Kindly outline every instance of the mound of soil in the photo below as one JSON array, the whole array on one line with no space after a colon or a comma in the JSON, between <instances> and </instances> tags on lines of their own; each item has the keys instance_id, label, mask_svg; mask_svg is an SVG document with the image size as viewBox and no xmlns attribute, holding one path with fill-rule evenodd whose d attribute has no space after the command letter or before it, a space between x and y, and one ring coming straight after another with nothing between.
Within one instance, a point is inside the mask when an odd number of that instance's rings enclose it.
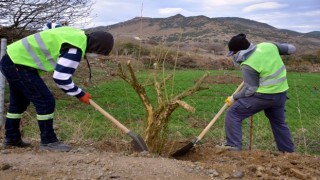
<instances>
[{"instance_id":1,"label":"mound of soil","mask_svg":"<svg viewBox=\"0 0 320 180\"><path fill-rule=\"evenodd\" d=\"M2 147L0 151L0 179L29 179L27 180L40 179L144 179L184 179L189 180L200 179L316 179L320 179L320 156L306 155L294 153L289 154L276 152L252 150L250 151L234 152L216 148L209 144L198 145L190 150L187 154L176 159L152 154L146 152L138 153L130 150L122 151L115 147L120 142L112 142L108 142L72 144L73 148L70 152L51 152L38 150L38 144L33 141L33 147L24 149L16 148L6 149ZM124 146L119 149L127 149Z\"/></svg>"}]
</instances>

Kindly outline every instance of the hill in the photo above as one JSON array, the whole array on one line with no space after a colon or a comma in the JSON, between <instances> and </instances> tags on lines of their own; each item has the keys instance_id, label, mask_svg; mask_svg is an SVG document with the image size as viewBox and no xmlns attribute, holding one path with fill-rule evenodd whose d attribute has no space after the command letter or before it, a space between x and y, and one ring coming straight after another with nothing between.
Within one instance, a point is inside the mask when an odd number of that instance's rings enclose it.
<instances>
[{"instance_id":1,"label":"hill","mask_svg":"<svg viewBox=\"0 0 320 180\"><path fill-rule=\"evenodd\" d=\"M179 43L191 47L207 47L213 44L222 46L223 50L224 51L218 54L225 54L227 50L226 46L229 39L233 36L239 33L246 33L248 38L252 43L257 43L262 41L279 42L287 42L295 44L297 46L299 54L312 53L320 49L320 32L318 31L307 33L301 33L284 29L278 29L267 24L247 19L234 17L209 18L205 16L198 16L186 17L178 13L177 15L166 18L159 18L137 17L127 21L107 26L101 26L89 29L87 31L104 30L111 32L117 39L138 37L146 42L150 42Z\"/></svg>"}]
</instances>

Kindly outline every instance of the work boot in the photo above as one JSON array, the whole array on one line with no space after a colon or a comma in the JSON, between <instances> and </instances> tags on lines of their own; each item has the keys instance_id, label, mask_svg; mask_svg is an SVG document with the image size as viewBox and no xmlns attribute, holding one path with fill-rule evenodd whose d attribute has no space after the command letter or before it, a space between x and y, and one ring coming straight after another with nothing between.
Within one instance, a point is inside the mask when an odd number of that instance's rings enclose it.
<instances>
[{"instance_id":1,"label":"work boot","mask_svg":"<svg viewBox=\"0 0 320 180\"><path fill-rule=\"evenodd\" d=\"M40 129L40 132L41 144L46 144L56 142L58 141L58 139L54 131L53 126L53 119L48 119L50 120L38 120L38 125Z\"/></svg>"},{"instance_id":2,"label":"work boot","mask_svg":"<svg viewBox=\"0 0 320 180\"><path fill-rule=\"evenodd\" d=\"M214 147L221 149L223 149L231 151L241 151L241 149L237 147L233 147L225 144L221 145L217 145Z\"/></svg>"},{"instance_id":3,"label":"work boot","mask_svg":"<svg viewBox=\"0 0 320 180\"><path fill-rule=\"evenodd\" d=\"M38 149L42 150L55 151L67 152L71 150L71 146L70 146L66 144L61 143L60 141L56 141L56 142L45 144L40 144L40 148Z\"/></svg>"},{"instance_id":4,"label":"work boot","mask_svg":"<svg viewBox=\"0 0 320 180\"><path fill-rule=\"evenodd\" d=\"M22 148L29 147L31 146L31 143L23 141L22 139L13 140L5 138L4 143L3 141L3 146L6 147L10 147L10 146Z\"/></svg>"},{"instance_id":5,"label":"work boot","mask_svg":"<svg viewBox=\"0 0 320 180\"><path fill-rule=\"evenodd\" d=\"M7 116L5 124L5 140L4 142L8 141L8 143L12 143L11 142L14 144L19 141L21 141L21 137L20 126L21 119L19 118L8 118Z\"/></svg>"}]
</instances>

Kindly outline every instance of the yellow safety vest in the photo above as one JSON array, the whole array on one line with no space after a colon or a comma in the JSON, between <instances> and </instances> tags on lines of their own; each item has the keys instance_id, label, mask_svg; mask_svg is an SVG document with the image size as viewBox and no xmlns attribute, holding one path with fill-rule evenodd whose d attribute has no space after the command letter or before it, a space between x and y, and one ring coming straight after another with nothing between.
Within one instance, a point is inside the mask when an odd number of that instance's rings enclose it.
<instances>
[{"instance_id":1,"label":"yellow safety vest","mask_svg":"<svg viewBox=\"0 0 320 180\"><path fill-rule=\"evenodd\" d=\"M286 73L286 69L284 64L279 54L277 46L271 43L264 42L257 45L256 49L253 53L248 59L241 63L241 66L245 64L249 66L255 70L260 74L259 86L256 92L260 93L271 94L280 93L286 91L289 87L287 82Z\"/></svg>"},{"instance_id":2,"label":"yellow safety vest","mask_svg":"<svg viewBox=\"0 0 320 180\"><path fill-rule=\"evenodd\" d=\"M7 52L9 56L15 64L23 65L41 70L48 71L53 71L55 68L58 57L59 57L62 44L66 43L81 49L82 51L82 57L84 56L86 48L87 42L87 38L84 31L77 29L69 27L62 27L39 32L35 34L26 37L9 45L7 48Z\"/></svg>"}]
</instances>

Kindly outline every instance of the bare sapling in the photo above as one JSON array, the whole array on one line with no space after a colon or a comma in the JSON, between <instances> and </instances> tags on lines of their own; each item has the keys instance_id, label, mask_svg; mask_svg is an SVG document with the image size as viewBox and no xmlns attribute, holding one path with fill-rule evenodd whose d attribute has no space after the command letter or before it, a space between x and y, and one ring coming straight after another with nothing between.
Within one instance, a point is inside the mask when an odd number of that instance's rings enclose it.
<instances>
[{"instance_id":1,"label":"bare sapling","mask_svg":"<svg viewBox=\"0 0 320 180\"><path fill-rule=\"evenodd\" d=\"M150 152L157 153L161 153L167 140L166 136L166 132L170 118L171 114L179 107L184 109L189 112L195 112L195 108L190 105L186 102L182 100L196 92L207 88L200 86L209 73L205 73L193 86L176 95L168 98L165 94L165 82L171 80L174 74L170 74L158 80L157 73L157 66L156 66L153 74L154 78L154 82L152 84L155 90L157 98L156 106L152 104L148 95L145 88L148 85L143 85L139 82L129 60L126 65L127 65L127 70L126 72L120 63L119 68L118 75L124 80L131 85L139 97L146 111L146 121L147 126L144 133L145 140L148 146ZM129 72L127 75L127 71Z\"/></svg>"}]
</instances>

